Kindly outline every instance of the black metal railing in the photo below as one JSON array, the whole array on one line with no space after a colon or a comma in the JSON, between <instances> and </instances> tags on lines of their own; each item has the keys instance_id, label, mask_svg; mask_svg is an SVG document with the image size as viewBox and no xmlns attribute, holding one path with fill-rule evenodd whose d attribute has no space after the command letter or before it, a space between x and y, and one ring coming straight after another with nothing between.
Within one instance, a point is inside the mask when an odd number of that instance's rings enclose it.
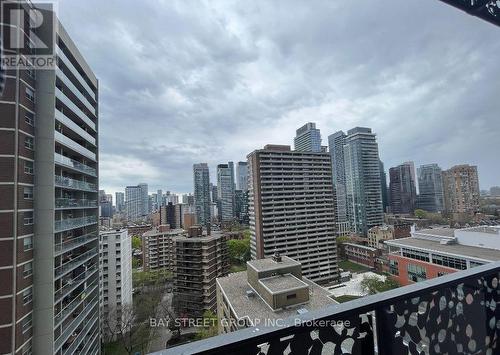
<instances>
[{"instance_id":1,"label":"black metal railing","mask_svg":"<svg viewBox=\"0 0 500 355\"><path fill-rule=\"evenodd\" d=\"M500 350L500 262L495 262L359 299L331 306L319 311L310 312L287 319L281 327L262 326L249 328L160 351L155 355L186 354L267 354L354 354L358 355L379 354L498 354Z\"/></svg>"}]
</instances>

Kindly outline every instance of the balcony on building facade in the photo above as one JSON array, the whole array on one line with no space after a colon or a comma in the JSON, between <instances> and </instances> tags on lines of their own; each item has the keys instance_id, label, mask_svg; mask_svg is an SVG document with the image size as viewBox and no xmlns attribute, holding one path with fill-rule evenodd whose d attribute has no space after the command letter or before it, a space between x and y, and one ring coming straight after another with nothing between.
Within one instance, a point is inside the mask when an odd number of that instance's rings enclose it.
<instances>
[{"instance_id":1,"label":"balcony on building facade","mask_svg":"<svg viewBox=\"0 0 500 355\"><path fill-rule=\"evenodd\" d=\"M73 170L87 174L96 177L97 173L96 169L89 166L85 164L79 162L73 159L69 158L57 153L53 153L56 155L54 155L55 163L59 164L63 166L71 168Z\"/></svg>"},{"instance_id":2,"label":"balcony on building facade","mask_svg":"<svg viewBox=\"0 0 500 355\"><path fill-rule=\"evenodd\" d=\"M71 218L59 220L57 220L56 219L54 228L56 233L59 232L72 229L84 227L89 225L96 224L97 222L97 217L95 216L83 216L85 217Z\"/></svg>"},{"instance_id":3,"label":"balcony on building facade","mask_svg":"<svg viewBox=\"0 0 500 355\"><path fill-rule=\"evenodd\" d=\"M91 232L75 238L67 238L63 241L61 243L55 244L55 256L66 252L86 244L97 240L98 238L97 232Z\"/></svg>"},{"instance_id":4,"label":"balcony on building facade","mask_svg":"<svg viewBox=\"0 0 500 355\"><path fill-rule=\"evenodd\" d=\"M71 62L64 53L59 46L56 46L56 50L57 54L58 57L77 79L79 83L87 92L92 99L96 100L96 95L94 92L87 83L80 73Z\"/></svg>"},{"instance_id":5,"label":"balcony on building facade","mask_svg":"<svg viewBox=\"0 0 500 355\"><path fill-rule=\"evenodd\" d=\"M344 303L333 305L318 311L306 312L287 319L277 325L261 323L257 326L171 348L155 353L156 355L187 354L329 354L355 354L359 355L376 354L386 355L393 354L497 354L500 345L500 261L417 283L411 285Z\"/></svg>"},{"instance_id":6,"label":"balcony on building facade","mask_svg":"<svg viewBox=\"0 0 500 355\"><path fill-rule=\"evenodd\" d=\"M54 295L55 303L57 303L63 298L67 296L85 282L90 276L96 272L98 268L96 264L94 264L76 276L71 278L71 277L67 279L63 279L63 283L62 287L57 290Z\"/></svg>"},{"instance_id":7,"label":"balcony on building facade","mask_svg":"<svg viewBox=\"0 0 500 355\"><path fill-rule=\"evenodd\" d=\"M96 161L97 157L95 153L88 149L83 146L79 143L59 132L55 131L54 133L56 141L68 148L92 160Z\"/></svg>"},{"instance_id":8,"label":"balcony on building facade","mask_svg":"<svg viewBox=\"0 0 500 355\"><path fill-rule=\"evenodd\" d=\"M93 248L71 259L55 269L55 274L57 278L75 269L79 266L82 265L97 255L97 248Z\"/></svg>"},{"instance_id":9,"label":"balcony on building facade","mask_svg":"<svg viewBox=\"0 0 500 355\"><path fill-rule=\"evenodd\" d=\"M97 208L97 200L85 199L63 198L56 198L55 201L55 208L58 209L67 209L88 208Z\"/></svg>"},{"instance_id":10,"label":"balcony on building facade","mask_svg":"<svg viewBox=\"0 0 500 355\"><path fill-rule=\"evenodd\" d=\"M67 188L92 192L97 192L97 185L95 184L70 178L61 176L59 175L55 175L55 186Z\"/></svg>"}]
</instances>

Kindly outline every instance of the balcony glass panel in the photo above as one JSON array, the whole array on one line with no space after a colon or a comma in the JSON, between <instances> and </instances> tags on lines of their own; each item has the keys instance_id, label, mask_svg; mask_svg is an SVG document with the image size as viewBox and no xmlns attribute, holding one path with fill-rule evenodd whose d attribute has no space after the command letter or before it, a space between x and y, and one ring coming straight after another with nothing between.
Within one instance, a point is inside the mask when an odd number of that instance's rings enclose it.
<instances>
[{"instance_id":1,"label":"balcony glass panel","mask_svg":"<svg viewBox=\"0 0 500 355\"><path fill-rule=\"evenodd\" d=\"M79 237L69 239L69 240L59 244L55 244L55 250L56 254L58 254L63 253L80 246L88 243L92 241L97 240L97 232L93 232L81 236Z\"/></svg>"},{"instance_id":2,"label":"balcony glass panel","mask_svg":"<svg viewBox=\"0 0 500 355\"><path fill-rule=\"evenodd\" d=\"M97 202L96 200L84 199L80 199L60 198L56 198L55 201L55 207L58 208L96 208L97 206Z\"/></svg>"},{"instance_id":3,"label":"balcony glass panel","mask_svg":"<svg viewBox=\"0 0 500 355\"><path fill-rule=\"evenodd\" d=\"M60 266L55 269L55 273L56 277L58 277L74 269L87 261L93 257L97 255L97 248L92 248L86 252L77 256L77 257L67 262Z\"/></svg>"},{"instance_id":4,"label":"balcony glass panel","mask_svg":"<svg viewBox=\"0 0 500 355\"><path fill-rule=\"evenodd\" d=\"M97 265L92 265L92 266L67 282L60 289L55 292L55 303L59 302L61 298L65 296L71 292L84 282L88 278L97 271Z\"/></svg>"},{"instance_id":5,"label":"balcony glass panel","mask_svg":"<svg viewBox=\"0 0 500 355\"><path fill-rule=\"evenodd\" d=\"M84 164L77 161L73 159L69 158L57 153L55 153L55 162L62 165L66 166L78 171L88 174L88 175L97 176L97 172L96 169Z\"/></svg>"},{"instance_id":6,"label":"balcony glass panel","mask_svg":"<svg viewBox=\"0 0 500 355\"><path fill-rule=\"evenodd\" d=\"M55 185L61 187L67 187L82 190L88 191L95 192L97 191L97 187L95 184L82 181L73 179L57 175L55 177Z\"/></svg>"},{"instance_id":7,"label":"balcony glass panel","mask_svg":"<svg viewBox=\"0 0 500 355\"><path fill-rule=\"evenodd\" d=\"M73 320L68 327L64 328L60 336L56 339L55 344L57 350L68 338L76 329L78 326L82 326L81 322L85 318L93 311L96 309L95 305L98 305L98 296L95 296L93 299L86 303L86 306L82 312L77 316ZM98 310L95 311L98 312Z\"/></svg>"},{"instance_id":8,"label":"balcony glass panel","mask_svg":"<svg viewBox=\"0 0 500 355\"><path fill-rule=\"evenodd\" d=\"M71 313L87 298L95 291L98 285L97 278L85 289L78 295L73 298L69 303L65 305L63 309L54 317L54 321L57 326L62 321Z\"/></svg>"},{"instance_id":9,"label":"balcony glass panel","mask_svg":"<svg viewBox=\"0 0 500 355\"><path fill-rule=\"evenodd\" d=\"M66 230L84 227L84 226L91 225L97 223L97 217L95 216L84 216L86 217L72 218L71 218L60 220L55 221L55 232L60 232Z\"/></svg>"}]
</instances>

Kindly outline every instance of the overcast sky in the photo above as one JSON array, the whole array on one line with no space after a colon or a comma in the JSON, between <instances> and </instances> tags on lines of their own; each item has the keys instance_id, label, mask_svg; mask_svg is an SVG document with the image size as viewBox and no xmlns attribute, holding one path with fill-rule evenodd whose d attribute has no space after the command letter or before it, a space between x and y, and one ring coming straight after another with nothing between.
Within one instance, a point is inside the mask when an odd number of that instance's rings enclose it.
<instances>
[{"instance_id":1,"label":"overcast sky","mask_svg":"<svg viewBox=\"0 0 500 355\"><path fill-rule=\"evenodd\" d=\"M208 162L213 178L217 163L245 160L248 153L268 143L292 144L296 129L308 121L316 122L326 146L328 134L358 126L371 127L378 137L380 155L387 168L412 159L416 164L437 163L444 169L460 163L478 164L481 189L500 184L500 29L436 0L294 1L290 0L240 1L189 1L59 0L59 17L100 80L100 186L108 192L123 191L125 186L147 181L151 192L159 188L180 192L192 192L192 163Z\"/></svg>"}]
</instances>

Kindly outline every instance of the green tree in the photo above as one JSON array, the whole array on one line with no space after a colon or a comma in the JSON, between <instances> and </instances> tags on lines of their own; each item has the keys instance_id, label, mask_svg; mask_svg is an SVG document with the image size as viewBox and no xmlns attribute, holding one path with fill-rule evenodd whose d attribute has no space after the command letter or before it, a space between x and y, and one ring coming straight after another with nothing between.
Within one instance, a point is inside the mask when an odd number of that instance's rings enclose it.
<instances>
[{"instance_id":1,"label":"green tree","mask_svg":"<svg viewBox=\"0 0 500 355\"><path fill-rule=\"evenodd\" d=\"M142 242L140 237L138 236L133 236L132 239L132 248L135 249L141 249Z\"/></svg>"},{"instance_id":2,"label":"green tree","mask_svg":"<svg viewBox=\"0 0 500 355\"><path fill-rule=\"evenodd\" d=\"M203 326L200 330L196 335L196 339L198 340L207 338L215 336L218 334L218 322L216 314L210 310L206 310L203 315Z\"/></svg>"},{"instance_id":3,"label":"green tree","mask_svg":"<svg viewBox=\"0 0 500 355\"><path fill-rule=\"evenodd\" d=\"M232 263L244 263L250 259L250 238L245 238L240 240L236 239L232 239L227 242L229 255Z\"/></svg>"},{"instance_id":4,"label":"green tree","mask_svg":"<svg viewBox=\"0 0 500 355\"><path fill-rule=\"evenodd\" d=\"M416 209L414 212L415 217L419 218L420 219L425 219L427 216L427 212L421 209Z\"/></svg>"},{"instance_id":5,"label":"green tree","mask_svg":"<svg viewBox=\"0 0 500 355\"><path fill-rule=\"evenodd\" d=\"M382 292L397 288L399 287L399 283L390 277L387 277L385 281L382 280L375 276L365 276L361 282L361 289L368 294L371 295Z\"/></svg>"}]
</instances>

